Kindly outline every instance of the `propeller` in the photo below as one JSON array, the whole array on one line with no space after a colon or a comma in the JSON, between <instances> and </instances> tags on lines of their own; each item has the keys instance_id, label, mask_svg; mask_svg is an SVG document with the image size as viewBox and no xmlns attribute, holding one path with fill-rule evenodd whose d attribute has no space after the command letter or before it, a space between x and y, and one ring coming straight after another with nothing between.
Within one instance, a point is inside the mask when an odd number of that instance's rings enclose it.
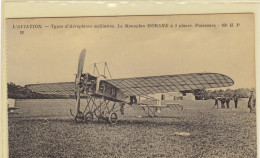
<instances>
[{"instance_id":1,"label":"propeller","mask_svg":"<svg viewBox=\"0 0 260 158\"><path fill-rule=\"evenodd\" d=\"M78 76L82 74L84 63L85 59L86 49L83 49L81 53L80 54L78 62L78 73L77 74Z\"/></svg>"},{"instance_id":2,"label":"propeller","mask_svg":"<svg viewBox=\"0 0 260 158\"><path fill-rule=\"evenodd\" d=\"M76 101L77 99L76 104L76 118L79 114L80 116L80 80L82 73L85 59L86 49L83 49L80 54L78 62L78 70L76 76L75 85L76 83Z\"/></svg>"}]
</instances>

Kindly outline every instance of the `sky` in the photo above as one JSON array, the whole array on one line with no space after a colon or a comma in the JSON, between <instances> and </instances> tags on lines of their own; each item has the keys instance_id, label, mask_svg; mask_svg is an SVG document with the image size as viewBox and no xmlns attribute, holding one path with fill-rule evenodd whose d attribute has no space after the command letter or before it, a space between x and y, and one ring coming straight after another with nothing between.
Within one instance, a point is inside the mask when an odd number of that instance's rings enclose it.
<instances>
[{"instance_id":1,"label":"sky","mask_svg":"<svg viewBox=\"0 0 260 158\"><path fill-rule=\"evenodd\" d=\"M144 76L166 75L192 73L209 72L220 73L231 77L235 83L230 89L241 88L251 88L255 87L254 38L254 14L211 14L209 15L183 15L161 16L137 16L115 17L88 17L66 18L44 18L22 19L7 19L6 24L7 35L5 41L6 48L7 74L7 81L22 85L38 83L46 83L74 81L77 70L77 65L79 54L83 49L87 49L84 68L84 72L90 69L91 65L98 62L107 62L113 78L139 77ZM125 24L136 25L145 25L145 28L117 28L118 24L125 26ZM92 25L92 28L65 28L65 26L70 25ZM114 25L116 28L94 28L94 25L105 24ZM154 27L148 28L146 24L168 24L168 27ZM209 24L216 27L195 27L196 24L204 25ZM54 25L64 27L54 29ZM42 25L42 28L32 28L36 26ZM233 23L235 27L230 27L230 23ZM229 27L221 27L226 24ZM19 28L24 26L29 28Z\"/></svg>"}]
</instances>

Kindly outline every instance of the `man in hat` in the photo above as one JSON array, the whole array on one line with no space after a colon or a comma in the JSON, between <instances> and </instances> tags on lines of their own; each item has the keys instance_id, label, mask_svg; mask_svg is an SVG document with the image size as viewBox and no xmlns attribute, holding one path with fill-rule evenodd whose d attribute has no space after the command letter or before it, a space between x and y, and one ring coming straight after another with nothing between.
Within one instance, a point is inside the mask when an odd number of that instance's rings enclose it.
<instances>
[{"instance_id":1,"label":"man in hat","mask_svg":"<svg viewBox=\"0 0 260 158\"><path fill-rule=\"evenodd\" d=\"M251 91L251 92L248 103L248 108L250 108L250 113L255 113L255 106L256 100L254 95L254 91Z\"/></svg>"},{"instance_id":2,"label":"man in hat","mask_svg":"<svg viewBox=\"0 0 260 158\"><path fill-rule=\"evenodd\" d=\"M218 97L215 97L215 103L214 107L217 107L218 109Z\"/></svg>"},{"instance_id":3,"label":"man in hat","mask_svg":"<svg viewBox=\"0 0 260 158\"><path fill-rule=\"evenodd\" d=\"M227 97L225 99L227 107L228 109L229 107L230 99L231 98Z\"/></svg>"},{"instance_id":4,"label":"man in hat","mask_svg":"<svg viewBox=\"0 0 260 158\"><path fill-rule=\"evenodd\" d=\"M221 102L221 108L225 108L225 103L226 101L224 96L222 96L220 100Z\"/></svg>"},{"instance_id":5,"label":"man in hat","mask_svg":"<svg viewBox=\"0 0 260 158\"><path fill-rule=\"evenodd\" d=\"M233 99L234 99L235 108L237 108L238 103L238 99L237 95L234 95Z\"/></svg>"}]
</instances>

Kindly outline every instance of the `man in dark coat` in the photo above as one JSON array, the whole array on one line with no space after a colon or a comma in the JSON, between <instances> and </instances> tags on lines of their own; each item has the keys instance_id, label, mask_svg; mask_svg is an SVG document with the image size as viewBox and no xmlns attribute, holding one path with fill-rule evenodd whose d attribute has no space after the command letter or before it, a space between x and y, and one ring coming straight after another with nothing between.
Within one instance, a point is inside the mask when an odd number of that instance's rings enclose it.
<instances>
[{"instance_id":1,"label":"man in dark coat","mask_svg":"<svg viewBox=\"0 0 260 158\"><path fill-rule=\"evenodd\" d=\"M234 101L235 107L236 109L238 104L238 99L237 95L234 95L234 99L233 97Z\"/></svg>"},{"instance_id":2,"label":"man in dark coat","mask_svg":"<svg viewBox=\"0 0 260 158\"><path fill-rule=\"evenodd\" d=\"M125 103L119 103L121 104L120 109L121 115L124 115L124 107Z\"/></svg>"},{"instance_id":3,"label":"man in dark coat","mask_svg":"<svg viewBox=\"0 0 260 158\"><path fill-rule=\"evenodd\" d=\"M221 100L221 108L225 108L225 103L226 101L224 97L222 97Z\"/></svg>"},{"instance_id":4,"label":"man in dark coat","mask_svg":"<svg viewBox=\"0 0 260 158\"><path fill-rule=\"evenodd\" d=\"M227 107L228 109L229 107L230 99L231 98L227 97L225 99Z\"/></svg>"},{"instance_id":5,"label":"man in dark coat","mask_svg":"<svg viewBox=\"0 0 260 158\"><path fill-rule=\"evenodd\" d=\"M218 109L218 97L215 97L215 103L214 107L217 107Z\"/></svg>"}]
</instances>

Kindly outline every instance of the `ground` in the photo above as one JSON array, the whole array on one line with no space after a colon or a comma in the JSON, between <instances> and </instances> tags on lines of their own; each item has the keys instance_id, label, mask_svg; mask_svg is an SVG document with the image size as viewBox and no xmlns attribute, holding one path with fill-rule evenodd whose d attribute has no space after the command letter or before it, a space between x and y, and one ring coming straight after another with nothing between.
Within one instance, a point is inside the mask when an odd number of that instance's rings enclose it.
<instances>
[{"instance_id":1,"label":"ground","mask_svg":"<svg viewBox=\"0 0 260 158\"><path fill-rule=\"evenodd\" d=\"M228 157L232 158L237 157L256 157L256 115L249 112L246 101L240 101L238 110L234 108L233 101L231 104L231 109L218 109L212 108L215 101L179 101L184 107L184 111L173 111L162 109L160 118L144 118L136 117L144 114L142 112L127 108L124 116L119 115L120 120L117 125L112 126L105 123L99 123L95 122L91 124L76 123L69 113L69 109L72 108L75 101L69 100L18 100L15 105L21 108L15 112L9 114L9 151L10 157L182 157ZM176 132L186 132L191 134L188 136L176 135Z\"/></svg>"}]
</instances>

